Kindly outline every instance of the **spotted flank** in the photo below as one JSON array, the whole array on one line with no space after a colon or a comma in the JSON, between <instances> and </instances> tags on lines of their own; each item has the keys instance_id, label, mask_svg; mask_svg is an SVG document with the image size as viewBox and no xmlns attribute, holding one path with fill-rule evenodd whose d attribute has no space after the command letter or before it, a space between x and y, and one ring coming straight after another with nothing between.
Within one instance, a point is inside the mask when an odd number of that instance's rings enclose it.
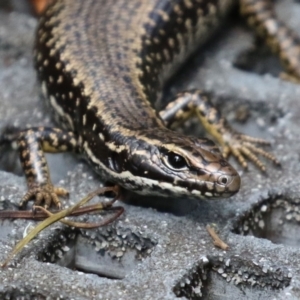
<instances>
[{"instance_id":1,"label":"spotted flank","mask_svg":"<svg viewBox=\"0 0 300 300\"><path fill-rule=\"evenodd\" d=\"M240 178L237 172L225 159L231 154L246 168L250 159L260 170L266 170L262 157L279 164L275 157L261 148L267 142L234 132L220 112L211 104L209 97L203 92L198 90L182 92L160 113L153 108L161 95L165 83L178 69L213 33L233 6L239 2L241 13L248 22L282 60L287 76L294 79L300 78L299 40L292 31L277 19L269 1L259 0L192 0L154 0L150 1L134 0L55 0L41 17L37 30L34 55L36 68L44 96L54 113L56 120L65 129L35 128L11 135L7 134L4 139L18 149L28 184L28 192L21 201L22 205L32 198L48 207L52 203L60 207L58 196L66 194L64 190L52 187L44 152L72 151L83 154L92 167L106 181L112 182L133 193L166 197L181 197L201 199L212 199L233 196L240 189ZM170 129L189 118L194 114L222 148L222 154L212 141L204 138L189 137Z\"/></svg>"}]
</instances>

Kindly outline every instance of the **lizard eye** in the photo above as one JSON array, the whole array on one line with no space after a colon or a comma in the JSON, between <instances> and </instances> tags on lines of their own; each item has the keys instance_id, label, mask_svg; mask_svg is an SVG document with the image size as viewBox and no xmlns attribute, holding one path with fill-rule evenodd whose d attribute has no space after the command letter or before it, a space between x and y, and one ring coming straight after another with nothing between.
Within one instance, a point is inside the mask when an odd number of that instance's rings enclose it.
<instances>
[{"instance_id":1,"label":"lizard eye","mask_svg":"<svg viewBox=\"0 0 300 300\"><path fill-rule=\"evenodd\" d=\"M170 153L167 153L165 158L164 160L167 166L171 168L172 169L176 170L180 170L187 169L188 166L186 160L181 156L176 153L172 152L168 152Z\"/></svg>"}]
</instances>

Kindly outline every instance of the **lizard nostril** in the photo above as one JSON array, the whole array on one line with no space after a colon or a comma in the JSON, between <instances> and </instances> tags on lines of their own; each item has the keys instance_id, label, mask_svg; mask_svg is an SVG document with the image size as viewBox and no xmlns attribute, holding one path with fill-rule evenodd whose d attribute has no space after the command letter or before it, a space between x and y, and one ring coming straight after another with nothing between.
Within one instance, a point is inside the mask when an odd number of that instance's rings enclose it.
<instances>
[{"instance_id":1,"label":"lizard nostril","mask_svg":"<svg viewBox=\"0 0 300 300\"><path fill-rule=\"evenodd\" d=\"M218 183L224 185L225 185L230 181L228 176L226 175L221 175L218 179Z\"/></svg>"}]
</instances>

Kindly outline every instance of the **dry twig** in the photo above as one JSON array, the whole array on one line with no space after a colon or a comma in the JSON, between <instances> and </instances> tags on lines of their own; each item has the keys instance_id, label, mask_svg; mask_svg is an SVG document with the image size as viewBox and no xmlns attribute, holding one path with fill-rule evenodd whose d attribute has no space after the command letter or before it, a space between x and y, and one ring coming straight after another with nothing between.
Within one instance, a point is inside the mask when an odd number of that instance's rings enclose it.
<instances>
[{"instance_id":1,"label":"dry twig","mask_svg":"<svg viewBox=\"0 0 300 300\"><path fill-rule=\"evenodd\" d=\"M80 223L72 222L68 220L62 220L66 217L78 212L80 209L80 215L83 212L88 212L98 210L102 210L108 207L111 207L113 203L117 200L119 191L118 187L103 187L105 188L100 188L92 192L82 199L77 203L69 208L60 211L54 214L42 208L43 213L50 216L43 221L30 231L28 235L19 242L17 244L8 256L1 266L4 267L9 263L14 256L18 253L39 233L47 227L56 222L60 221L71 226L79 225L80 228L82 224L86 228L94 228L96 224L100 226L104 225L109 223L109 221L96 223L92 223L90 224L86 223L84 224ZM91 199L100 194L103 194L110 191L115 193L116 197L112 200L105 203L101 203L87 207L79 208L82 206L91 200ZM123 211L123 208L119 208L118 213L114 217L109 219L111 221L115 220ZM14 211L10 212L11 215Z\"/></svg>"},{"instance_id":2,"label":"dry twig","mask_svg":"<svg viewBox=\"0 0 300 300\"><path fill-rule=\"evenodd\" d=\"M211 237L212 237L214 245L217 247L221 248L223 250L228 250L229 248L229 246L223 241L221 239L218 235L213 227L209 225L207 225L206 228Z\"/></svg>"}]
</instances>

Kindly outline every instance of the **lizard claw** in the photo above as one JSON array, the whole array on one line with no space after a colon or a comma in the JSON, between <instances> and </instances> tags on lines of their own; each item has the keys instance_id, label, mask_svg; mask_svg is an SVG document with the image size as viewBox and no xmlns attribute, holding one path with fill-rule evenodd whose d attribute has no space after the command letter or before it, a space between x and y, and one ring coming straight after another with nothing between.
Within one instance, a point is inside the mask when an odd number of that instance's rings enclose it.
<instances>
[{"instance_id":1,"label":"lizard claw","mask_svg":"<svg viewBox=\"0 0 300 300\"><path fill-rule=\"evenodd\" d=\"M69 194L67 190L64 189L59 187L55 187L50 184L46 184L41 186L31 187L28 191L23 197L19 204L20 207L24 207L24 206L27 202L33 198L35 198L35 202L33 206L33 210L35 211L35 206L40 206L43 202L44 204L44 208L47 209L54 203L54 205L58 208L56 209L61 209L61 203L58 196L66 196Z\"/></svg>"},{"instance_id":2,"label":"lizard claw","mask_svg":"<svg viewBox=\"0 0 300 300\"><path fill-rule=\"evenodd\" d=\"M270 144L269 142L263 139L253 138L253 137L237 133L229 133L225 142L225 146L223 148L223 157L228 158L231 154L236 157L243 168L247 169L248 166L247 159L253 162L261 171L265 172L266 168L262 161L258 157L259 155L264 157L271 161L276 165L280 166L280 163L274 155L260 148L259 146L265 146L265 145L269 146Z\"/></svg>"}]
</instances>

